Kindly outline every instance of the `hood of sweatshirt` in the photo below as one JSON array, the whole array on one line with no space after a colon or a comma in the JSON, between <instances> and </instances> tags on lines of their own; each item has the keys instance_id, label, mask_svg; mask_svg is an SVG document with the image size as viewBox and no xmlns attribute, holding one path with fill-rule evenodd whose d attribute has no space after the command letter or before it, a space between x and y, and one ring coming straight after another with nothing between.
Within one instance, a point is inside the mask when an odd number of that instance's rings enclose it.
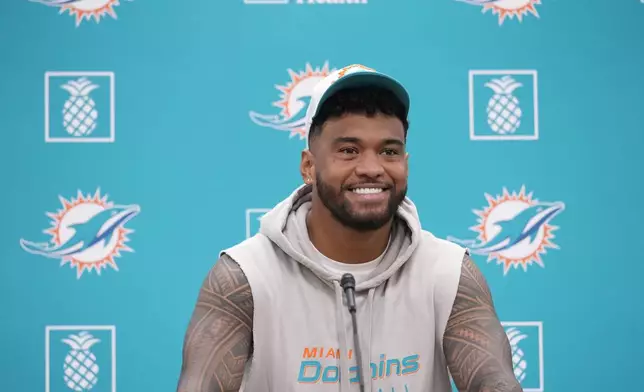
<instances>
[{"instance_id":1,"label":"hood of sweatshirt","mask_svg":"<svg viewBox=\"0 0 644 392\"><path fill-rule=\"evenodd\" d=\"M346 352L349 347L345 321L350 316L343 302L343 290L340 284L341 275L325 268L324 264L315 260L319 255L309 238L306 223L306 216L310 209L312 186L304 185L297 189L287 198L262 217L260 221L260 233L268 238L290 257L313 273L335 293L338 335L341 351ZM422 234L422 230L416 208L409 198L405 198L398 209L390 238L390 243L377 266L365 280L356 282L356 295L367 295L367 339L366 351L362 353L362 364L358 362L363 374L370 374L373 302L375 290L402 267L410 258L418 246ZM341 391L350 391L350 386L348 377L341 377ZM341 355L341 369L348 369L348 365L346 355ZM365 384L365 390L371 390L371 377L363 377Z\"/></svg>"}]
</instances>

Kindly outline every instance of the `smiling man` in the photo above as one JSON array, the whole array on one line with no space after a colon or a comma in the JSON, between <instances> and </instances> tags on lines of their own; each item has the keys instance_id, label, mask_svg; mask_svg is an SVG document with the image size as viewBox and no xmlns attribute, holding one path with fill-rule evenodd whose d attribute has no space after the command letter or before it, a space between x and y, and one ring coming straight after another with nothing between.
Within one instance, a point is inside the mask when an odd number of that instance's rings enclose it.
<instances>
[{"instance_id":1,"label":"smiling man","mask_svg":"<svg viewBox=\"0 0 644 392\"><path fill-rule=\"evenodd\" d=\"M300 170L305 183L263 217L258 235L223 251L204 282L186 334L178 392L244 391L248 392L327 391L450 392L450 374L460 391L481 392L516 392L522 389L514 377L509 342L497 317L488 285L464 248L441 239L422 229L415 205L406 197L408 174L407 142L409 97L404 87L391 77L357 64L332 73L316 86L307 112L308 147L302 154ZM345 283L355 287L356 326L346 305L353 305L354 296L343 288ZM342 276L349 273L355 282Z\"/></svg>"}]
</instances>

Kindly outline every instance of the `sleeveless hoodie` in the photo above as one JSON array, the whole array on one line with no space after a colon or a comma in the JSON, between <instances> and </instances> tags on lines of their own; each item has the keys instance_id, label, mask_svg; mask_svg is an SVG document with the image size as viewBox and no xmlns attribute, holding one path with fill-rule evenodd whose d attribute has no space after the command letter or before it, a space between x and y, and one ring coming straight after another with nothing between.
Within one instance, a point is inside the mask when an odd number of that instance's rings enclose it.
<instances>
[{"instance_id":1,"label":"sleeveless hoodie","mask_svg":"<svg viewBox=\"0 0 644 392\"><path fill-rule=\"evenodd\" d=\"M256 235L222 252L233 258L245 274L251 287L254 304L253 325L253 354L246 367L241 391L248 392L359 392L352 320L340 282L341 272L332 272L315 259L319 256L309 239L305 219L310 208L311 186L303 185L261 218L260 229ZM389 245L377 265L365 279L356 282L357 325L362 357L365 391L384 392L451 392L450 379L442 344L445 329L457 291L465 248L438 238L421 228L415 205L407 197L398 209Z\"/></svg>"}]
</instances>

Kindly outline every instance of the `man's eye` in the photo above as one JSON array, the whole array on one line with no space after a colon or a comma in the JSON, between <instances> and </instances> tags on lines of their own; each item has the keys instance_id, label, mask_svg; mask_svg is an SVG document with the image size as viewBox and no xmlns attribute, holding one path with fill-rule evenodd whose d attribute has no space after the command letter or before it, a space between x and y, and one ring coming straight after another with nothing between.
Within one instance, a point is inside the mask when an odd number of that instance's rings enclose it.
<instances>
[{"instance_id":1,"label":"man's eye","mask_svg":"<svg viewBox=\"0 0 644 392\"><path fill-rule=\"evenodd\" d=\"M389 155L397 155L398 153L398 151L394 149L385 149L383 152L384 154Z\"/></svg>"},{"instance_id":2,"label":"man's eye","mask_svg":"<svg viewBox=\"0 0 644 392\"><path fill-rule=\"evenodd\" d=\"M347 148L342 148L341 147L340 152L347 153L357 153L357 149L356 149L352 147L345 147Z\"/></svg>"}]
</instances>

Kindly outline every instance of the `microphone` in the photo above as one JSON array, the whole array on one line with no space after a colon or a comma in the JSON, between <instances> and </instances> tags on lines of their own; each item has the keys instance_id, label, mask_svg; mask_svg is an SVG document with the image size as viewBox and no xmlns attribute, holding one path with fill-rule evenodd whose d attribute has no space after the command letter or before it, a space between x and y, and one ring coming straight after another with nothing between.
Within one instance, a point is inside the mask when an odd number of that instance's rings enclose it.
<instances>
[{"instance_id":1,"label":"microphone","mask_svg":"<svg viewBox=\"0 0 644 392\"><path fill-rule=\"evenodd\" d=\"M362 363L362 358L359 341L356 314L355 289L355 279L352 274L347 273L342 276L340 283L345 293L347 300L347 306L352 318L354 342L358 371L357 370L359 381L360 391L364 392L363 368Z\"/></svg>"}]
</instances>

